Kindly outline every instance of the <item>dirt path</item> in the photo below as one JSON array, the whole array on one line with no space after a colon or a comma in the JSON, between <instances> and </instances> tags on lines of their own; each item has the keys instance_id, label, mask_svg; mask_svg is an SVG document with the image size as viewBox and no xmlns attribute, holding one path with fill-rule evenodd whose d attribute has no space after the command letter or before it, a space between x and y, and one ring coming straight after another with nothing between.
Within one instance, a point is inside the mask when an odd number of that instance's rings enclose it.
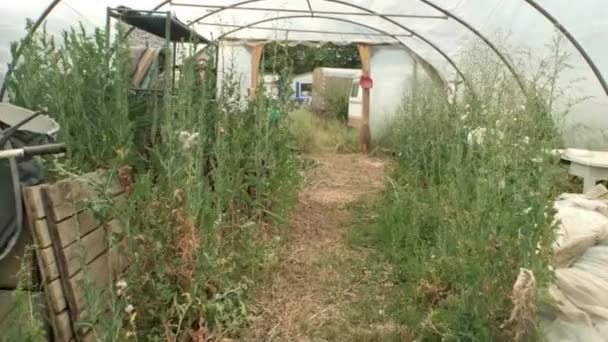
<instances>
[{"instance_id":1,"label":"dirt path","mask_svg":"<svg viewBox=\"0 0 608 342\"><path fill-rule=\"evenodd\" d=\"M344 266L361 256L348 246L343 238L350 222L349 204L367 197L373 198L382 188L385 180L386 165L383 160L356 154L323 154L311 156L318 164L308 175L304 188L300 191L298 201L289 219L293 233L269 287L263 290L257 302L258 314L246 340L265 341L305 341L336 340L341 334L338 330L343 329L349 307L357 296L357 282L343 272Z\"/></svg>"}]
</instances>

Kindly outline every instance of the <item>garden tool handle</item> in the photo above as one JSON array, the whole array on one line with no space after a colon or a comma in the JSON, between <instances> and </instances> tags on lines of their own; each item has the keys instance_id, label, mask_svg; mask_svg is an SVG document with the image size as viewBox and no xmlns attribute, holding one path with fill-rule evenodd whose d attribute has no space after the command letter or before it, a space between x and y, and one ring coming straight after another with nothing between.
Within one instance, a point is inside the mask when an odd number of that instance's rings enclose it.
<instances>
[{"instance_id":1,"label":"garden tool handle","mask_svg":"<svg viewBox=\"0 0 608 342\"><path fill-rule=\"evenodd\" d=\"M56 154L65 152L66 148L65 144L61 143L55 144L49 144L37 146L27 147L16 149L0 150L0 160L4 159L26 157L38 156L52 154Z\"/></svg>"},{"instance_id":2,"label":"garden tool handle","mask_svg":"<svg viewBox=\"0 0 608 342\"><path fill-rule=\"evenodd\" d=\"M36 156L52 154L57 154L66 152L66 145L63 143L56 143L54 144L50 144L35 146L25 147L23 148L24 152L24 156Z\"/></svg>"}]
</instances>

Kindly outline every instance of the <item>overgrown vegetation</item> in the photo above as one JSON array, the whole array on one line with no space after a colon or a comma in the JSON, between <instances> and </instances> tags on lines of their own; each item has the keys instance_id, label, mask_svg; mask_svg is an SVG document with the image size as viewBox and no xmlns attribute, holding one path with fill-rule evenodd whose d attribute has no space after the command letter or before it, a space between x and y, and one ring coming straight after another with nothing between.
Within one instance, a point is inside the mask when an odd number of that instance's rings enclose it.
<instances>
[{"instance_id":1,"label":"overgrown vegetation","mask_svg":"<svg viewBox=\"0 0 608 342\"><path fill-rule=\"evenodd\" d=\"M552 278L550 266L552 235L552 202L560 191L560 179L566 179L557 159L548 152L560 145L552 117L551 96L556 81L539 76L536 83L528 83L525 98L511 76L505 73L499 63L488 59L482 49L473 49L468 58L470 67L467 74L478 95L466 94L463 100L452 104L445 101L444 90L422 83L406 101L393 126L392 147L398 164L388 183L384 201L376 206L375 224L354 229L355 242L375 245L397 268L400 289L404 297L395 316L413 330L419 340L535 340L535 312L523 311L509 319L514 305L535 305ZM526 298L530 303L513 303L511 293L520 268L531 270L536 278L535 298ZM541 70L540 75L556 75L550 70Z\"/></svg>"},{"instance_id":2,"label":"overgrown vegetation","mask_svg":"<svg viewBox=\"0 0 608 342\"><path fill-rule=\"evenodd\" d=\"M290 132L299 151L306 153L315 152L356 152L358 141L358 135L356 130L345 125L344 122L333 119L328 119L322 118L311 112L304 110L298 110L290 114L289 127Z\"/></svg>"},{"instance_id":3,"label":"overgrown vegetation","mask_svg":"<svg viewBox=\"0 0 608 342\"><path fill-rule=\"evenodd\" d=\"M212 62L207 66L202 80L193 57L200 50L193 46L183 54L179 81L173 89L170 73L160 74L158 85L147 92L131 92L130 85L129 50L120 38L108 50L105 34L99 30L90 36L82 30L73 30L65 34L60 45L43 32L37 34L27 48L10 84L11 101L28 108L47 107L50 113L61 125L59 140L68 144L69 154L50 166L61 176L82 174L100 168L107 168L128 176L129 200L118 203L106 200L90 204L101 219L118 218L125 230L113 243L122 242L132 265L122 279L116 279L110 288L89 298L90 308L78 324L96 327L93 332L98 340L112 341L130 338L145 340L180 340L184 338L238 336L249 322L248 295L274 259L273 252L285 239L285 218L298 183L297 171L298 163L289 148L286 116L276 115L286 110L282 100L266 98L260 91L250 102L240 98L238 85L228 80L223 86L220 97L216 96ZM167 63L163 70L171 70Z\"/></svg>"},{"instance_id":4,"label":"overgrown vegetation","mask_svg":"<svg viewBox=\"0 0 608 342\"><path fill-rule=\"evenodd\" d=\"M173 89L169 72L160 75L159 87L143 93L130 91L129 50L119 38L109 51L103 31L88 35L82 30L71 30L57 44L43 32L28 46L9 86L12 102L29 108L48 107L50 114L63 126L58 139L69 144L67 158L50 162L58 176L79 175L102 167L128 175L129 200L118 203L105 199L89 204L101 219L119 218L125 230L111 245L122 241L132 264L127 273L102 292L90 291L90 309L78 324L92 327L97 340L198 340L240 337L253 317L248 305L251 289L268 277L269 266L276 262L276 250L286 238L285 222L298 182L298 163L290 147L294 141L299 152L354 152L358 136L338 120L324 120L302 110L288 116L288 74L297 70L284 58L275 56L271 72L280 74L281 97L269 99L260 92L248 102L238 96L239 85L227 80L217 97L211 63L201 80L193 56L200 51L195 47L184 53L179 80ZM374 246L393 266L384 265L366 286L374 289L379 281L387 282L395 302L365 297L361 305L385 305L388 312L352 314L359 319L374 323L391 316L399 327L389 335L414 333L419 340L504 340L535 339L534 312L525 311L513 317L512 288L520 268L531 270L536 278L535 304L553 277L549 268L553 238L551 202L560 190L561 167L549 151L559 145L553 118L552 98L558 94L554 88L564 56L557 50L551 70L542 70L527 83L525 96L497 61L489 60L482 49L472 49L466 74L476 93L468 91L456 103L445 102L445 91L428 84L418 84L398 115L388 142L395 154L396 164L383 199L371 210L377 211L354 229L352 238L355 243ZM15 324L4 336L27 336L34 340L40 337L42 328L34 319L25 291L19 290ZM291 56L292 49L265 49ZM332 337L341 333L340 326L330 327Z\"/></svg>"},{"instance_id":5,"label":"overgrown vegetation","mask_svg":"<svg viewBox=\"0 0 608 342\"><path fill-rule=\"evenodd\" d=\"M332 120L337 120L345 124L349 123L348 122L349 100L350 90L348 87L344 88L332 87L325 96L325 102L329 113L328 117Z\"/></svg>"}]
</instances>

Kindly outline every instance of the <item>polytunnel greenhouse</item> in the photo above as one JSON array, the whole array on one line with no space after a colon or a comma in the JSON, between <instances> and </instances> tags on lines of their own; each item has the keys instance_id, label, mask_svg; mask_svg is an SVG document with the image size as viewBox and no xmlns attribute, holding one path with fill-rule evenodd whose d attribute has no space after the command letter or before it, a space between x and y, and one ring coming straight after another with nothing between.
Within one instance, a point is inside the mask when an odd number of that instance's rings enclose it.
<instances>
[{"instance_id":1,"label":"polytunnel greenhouse","mask_svg":"<svg viewBox=\"0 0 608 342\"><path fill-rule=\"evenodd\" d=\"M8 341L111 341L134 340L204 341L348 341L489 340L608 341L608 147L608 118L608 47L600 40L608 30L608 4L598 0L485 0L137 0L26 0L0 3L0 203L0 336Z\"/></svg>"}]
</instances>

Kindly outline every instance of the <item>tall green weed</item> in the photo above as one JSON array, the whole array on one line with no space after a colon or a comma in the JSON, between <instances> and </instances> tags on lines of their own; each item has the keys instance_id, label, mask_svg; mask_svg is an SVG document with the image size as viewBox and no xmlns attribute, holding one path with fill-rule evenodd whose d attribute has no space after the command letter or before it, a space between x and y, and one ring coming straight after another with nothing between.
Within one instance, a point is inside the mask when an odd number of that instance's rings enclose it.
<instances>
[{"instance_id":1,"label":"tall green weed","mask_svg":"<svg viewBox=\"0 0 608 342\"><path fill-rule=\"evenodd\" d=\"M402 304L401 319L414 330L420 340L512 340L522 328L528 339L535 339L534 317L519 317L521 325L500 326L509 319L513 305L511 293L520 268L527 268L535 274L538 298L552 279L550 265L553 236L552 219L552 203L565 176L558 159L549 152L560 146L559 135L553 120L550 89L533 82L527 83L526 97L499 64L486 60L475 51L469 56L467 72L476 94L467 91L461 99L452 103L445 101L445 90L429 84L419 84L405 102L395 121L390 139L396 160L396 167L388 182L385 198L378 206L378 216L374 227L356 230L355 235L376 246L398 267L401 287L406 299Z\"/></svg>"},{"instance_id":2,"label":"tall green weed","mask_svg":"<svg viewBox=\"0 0 608 342\"><path fill-rule=\"evenodd\" d=\"M104 32L98 31L89 36L83 29L73 29L63 35L61 44L57 44L44 32L39 33L25 50L22 62L17 68L9 89L12 102L29 108L46 107L61 126L59 140L68 144L67 158L52 165L63 176L89 172L101 167L133 174L130 194L127 201L117 202L105 198L94 204L101 219L118 218L125 230L112 245L121 240L131 263L127 273L103 292L90 289L90 310L79 324L92 327L96 338L103 341L121 340L129 337L143 340L178 339L194 336L238 336L250 322L248 299L251 289L264 279L269 265L276 261L275 252L287 235L285 222L298 182L298 163L289 147L291 138L287 128L287 116L273 114L287 111L287 105L282 97L271 99L259 92L255 98L242 99L238 93L239 85L229 77L219 95L215 86L214 53L210 47L204 50L192 45L184 50L179 78L174 87L168 72L161 76L161 86L143 94L130 89L128 49L119 32L115 43L108 48ZM203 77L194 57L200 53L209 54ZM166 51L166 63L172 60L170 51Z\"/></svg>"}]
</instances>

